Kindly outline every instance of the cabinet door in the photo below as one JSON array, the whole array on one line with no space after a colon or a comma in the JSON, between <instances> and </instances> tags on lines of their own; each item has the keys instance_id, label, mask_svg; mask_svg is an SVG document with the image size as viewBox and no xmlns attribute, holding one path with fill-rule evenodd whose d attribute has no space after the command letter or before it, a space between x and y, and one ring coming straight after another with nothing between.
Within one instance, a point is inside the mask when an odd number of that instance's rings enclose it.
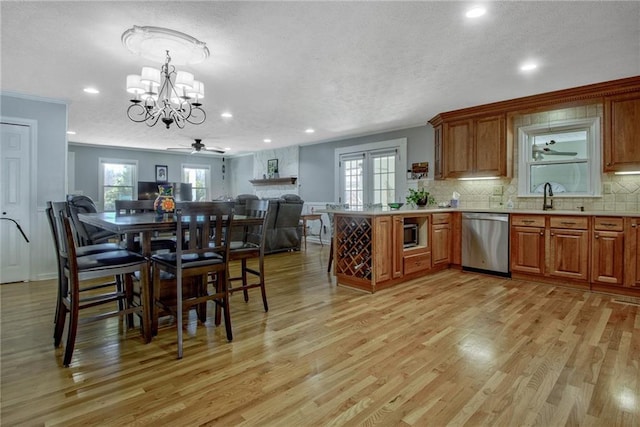
<instances>
[{"instance_id":1,"label":"cabinet door","mask_svg":"<svg viewBox=\"0 0 640 427\"><path fill-rule=\"evenodd\" d=\"M445 178L443 168L442 129L443 125L439 125L434 128L434 180L441 180Z\"/></svg>"},{"instance_id":2,"label":"cabinet door","mask_svg":"<svg viewBox=\"0 0 640 427\"><path fill-rule=\"evenodd\" d=\"M398 278L403 276L403 254L404 250L403 246L404 230L404 222L401 216L396 215L392 217L393 219L393 228L394 236L393 234L392 273L392 278Z\"/></svg>"},{"instance_id":3,"label":"cabinet door","mask_svg":"<svg viewBox=\"0 0 640 427\"><path fill-rule=\"evenodd\" d=\"M474 176L501 176L506 175L506 121L504 115L476 119L474 127L475 139L475 155Z\"/></svg>"},{"instance_id":4,"label":"cabinet door","mask_svg":"<svg viewBox=\"0 0 640 427\"><path fill-rule=\"evenodd\" d=\"M624 233L615 231L604 231L594 230L592 242L592 281L606 284L619 285L623 285L624 247Z\"/></svg>"},{"instance_id":5,"label":"cabinet door","mask_svg":"<svg viewBox=\"0 0 640 427\"><path fill-rule=\"evenodd\" d=\"M551 229L550 232L549 276L569 278L580 280L588 280L588 259L589 249L588 231L584 230L555 229Z\"/></svg>"},{"instance_id":6,"label":"cabinet door","mask_svg":"<svg viewBox=\"0 0 640 427\"><path fill-rule=\"evenodd\" d=\"M635 170L640 168L640 93L633 93L605 98L604 121L604 134L603 149L604 159L603 166L604 172Z\"/></svg>"},{"instance_id":7,"label":"cabinet door","mask_svg":"<svg viewBox=\"0 0 640 427\"><path fill-rule=\"evenodd\" d=\"M626 286L633 288L640 288L640 256L638 253L638 249L640 249L640 218L626 218L625 221L625 268L624 266L625 282Z\"/></svg>"},{"instance_id":8,"label":"cabinet door","mask_svg":"<svg viewBox=\"0 0 640 427\"><path fill-rule=\"evenodd\" d=\"M538 227L529 227L515 226L511 228L511 271L529 274L544 275L545 256L544 235L544 228Z\"/></svg>"},{"instance_id":9,"label":"cabinet door","mask_svg":"<svg viewBox=\"0 0 640 427\"><path fill-rule=\"evenodd\" d=\"M467 176L473 173L473 165L472 120L464 120L445 124L445 140L444 151L446 164L445 165L446 176L451 178Z\"/></svg>"},{"instance_id":10,"label":"cabinet door","mask_svg":"<svg viewBox=\"0 0 640 427\"><path fill-rule=\"evenodd\" d=\"M438 224L431 227L431 265L434 267L438 265L449 264L449 255L451 252L451 226L448 224Z\"/></svg>"},{"instance_id":11,"label":"cabinet door","mask_svg":"<svg viewBox=\"0 0 640 427\"><path fill-rule=\"evenodd\" d=\"M393 235L393 224L391 215L382 217L376 217L374 223L374 242L375 244L373 252L375 258L374 263L375 268L374 273L376 282L383 282L392 278L392 250L394 246L392 237Z\"/></svg>"},{"instance_id":12,"label":"cabinet door","mask_svg":"<svg viewBox=\"0 0 640 427\"><path fill-rule=\"evenodd\" d=\"M450 264L450 252L451 228L449 224L438 224L432 226L432 266L443 265Z\"/></svg>"}]
</instances>

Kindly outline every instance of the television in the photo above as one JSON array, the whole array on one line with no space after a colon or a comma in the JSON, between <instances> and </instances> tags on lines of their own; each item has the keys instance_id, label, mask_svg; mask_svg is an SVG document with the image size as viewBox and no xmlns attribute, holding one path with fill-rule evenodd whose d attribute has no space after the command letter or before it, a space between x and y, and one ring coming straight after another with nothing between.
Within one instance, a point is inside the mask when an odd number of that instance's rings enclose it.
<instances>
[{"instance_id":1,"label":"television","mask_svg":"<svg viewBox=\"0 0 640 427\"><path fill-rule=\"evenodd\" d=\"M159 183L143 181L138 181L138 200L155 200L159 193L158 188ZM168 183L173 185L174 191L173 193L176 201L192 201L193 196L192 193L192 184L188 183Z\"/></svg>"}]
</instances>

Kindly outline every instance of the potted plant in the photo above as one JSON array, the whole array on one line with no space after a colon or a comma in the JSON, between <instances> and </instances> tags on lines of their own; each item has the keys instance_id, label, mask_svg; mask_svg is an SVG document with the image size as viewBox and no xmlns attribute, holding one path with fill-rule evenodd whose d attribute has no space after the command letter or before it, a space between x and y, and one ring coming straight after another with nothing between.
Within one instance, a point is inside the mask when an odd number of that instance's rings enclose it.
<instances>
[{"instance_id":1,"label":"potted plant","mask_svg":"<svg viewBox=\"0 0 640 427\"><path fill-rule=\"evenodd\" d=\"M407 202L413 204L417 206L424 206L428 205L435 204L435 200L425 188L421 188L417 189L409 188L409 194L406 198Z\"/></svg>"}]
</instances>

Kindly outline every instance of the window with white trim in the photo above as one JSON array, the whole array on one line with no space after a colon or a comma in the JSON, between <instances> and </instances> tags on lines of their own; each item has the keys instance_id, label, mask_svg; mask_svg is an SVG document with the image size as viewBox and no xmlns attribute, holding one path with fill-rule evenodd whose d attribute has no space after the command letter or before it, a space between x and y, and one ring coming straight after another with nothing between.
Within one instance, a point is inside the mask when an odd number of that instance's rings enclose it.
<instances>
[{"instance_id":1,"label":"window with white trim","mask_svg":"<svg viewBox=\"0 0 640 427\"><path fill-rule=\"evenodd\" d=\"M184 164L182 166L182 183L190 183L192 186L192 201L206 201L210 200L210 165Z\"/></svg>"},{"instance_id":2,"label":"window with white trim","mask_svg":"<svg viewBox=\"0 0 640 427\"><path fill-rule=\"evenodd\" d=\"M136 187L138 162L134 160L99 158L99 199L101 202L103 211L115 211L115 200L133 200L137 198L137 191Z\"/></svg>"},{"instance_id":3,"label":"window with white trim","mask_svg":"<svg viewBox=\"0 0 640 427\"><path fill-rule=\"evenodd\" d=\"M519 142L519 167L518 188L519 196L542 196L545 183L550 182L554 196L598 196L600 192L600 156L598 147L600 146L600 118L594 117L585 119L565 120L522 127L518 128Z\"/></svg>"}]
</instances>

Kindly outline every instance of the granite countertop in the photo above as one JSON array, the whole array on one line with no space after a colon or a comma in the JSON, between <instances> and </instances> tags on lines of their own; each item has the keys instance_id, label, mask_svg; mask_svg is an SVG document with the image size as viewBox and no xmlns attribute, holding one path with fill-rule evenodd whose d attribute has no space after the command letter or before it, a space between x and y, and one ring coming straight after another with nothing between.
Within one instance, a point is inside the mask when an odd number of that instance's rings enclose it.
<instances>
[{"instance_id":1,"label":"granite countertop","mask_svg":"<svg viewBox=\"0 0 640 427\"><path fill-rule=\"evenodd\" d=\"M436 207L416 208L405 205L399 209L393 210L387 207L381 209L367 210L343 210L315 209L316 213L352 214L368 216L397 215L417 214L445 212L475 212L496 213L519 214L535 214L558 215L591 216L602 216L633 217L640 216L640 212L636 211L599 211L561 210L550 210L544 211L541 209L517 209L495 208L442 208Z\"/></svg>"}]
</instances>

